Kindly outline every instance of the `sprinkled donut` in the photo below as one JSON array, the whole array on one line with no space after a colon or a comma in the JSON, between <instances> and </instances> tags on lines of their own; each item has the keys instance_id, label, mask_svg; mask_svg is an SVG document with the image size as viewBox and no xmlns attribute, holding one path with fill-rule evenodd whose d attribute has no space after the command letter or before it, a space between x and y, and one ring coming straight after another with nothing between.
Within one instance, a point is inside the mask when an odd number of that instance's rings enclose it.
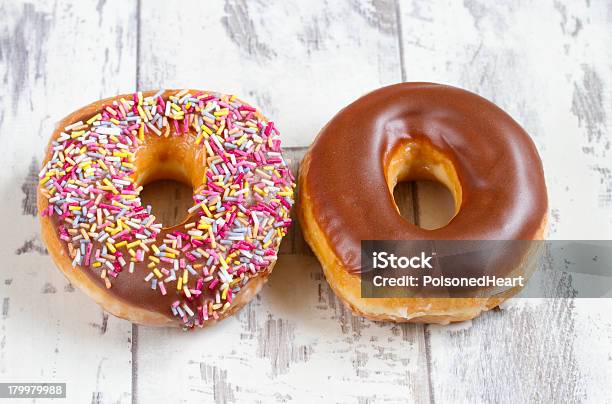
<instances>
[{"instance_id":1,"label":"sprinkled donut","mask_svg":"<svg viewBox=\"0 0 612 404\"><path fill-rule=\"evenodd\" d=\"M291 222L289 215L293 202L294 179L282 154L278 129L255 108L233 96L198 90L168 90L123 95L95 102L71 114L60 123L51 138L39 178L38 206L43 238L53 259L71 282L85 291L105 309L115 315L140 324L165 326L200 327L227 317L248 302L262 287L276 262L279 245ZM161 178L177 179L192 184L194 203L180 224L167 228L156 219L150 207L143 206L139 197L143 184Z\"/></svg>"}]
</instances>

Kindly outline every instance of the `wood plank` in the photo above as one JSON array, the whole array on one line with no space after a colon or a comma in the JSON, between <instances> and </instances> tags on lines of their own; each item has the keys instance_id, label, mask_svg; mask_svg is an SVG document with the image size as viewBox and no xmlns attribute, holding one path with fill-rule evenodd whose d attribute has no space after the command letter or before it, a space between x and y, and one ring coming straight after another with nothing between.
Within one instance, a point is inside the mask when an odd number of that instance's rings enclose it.
<instances>
[{"instance_id":1,"label":"wood plank","mask_svg":"<svg viewBox=\"0 0 612 404\"><path fill-rule=\"evenodd\" d=\"M138 327L137 380L155 380L159 374L159 364L164 363L164 372L177 376L172 384L137 383L137 401L184 399L221 402L286 401L401 401L408 397L425 402L429 395L422 372L424 345L422 327L375 323L354 317L337 299L327 284L318 263L309 253L296 227L284 242L280 259L270 281L256 299L237 315L201 333L184 333ZM219 3L186 2L180 7L158 0L142 4L141 17L139 88L176 87L210 88L238 94L253 102L274 118L282 132L284 146L307 146L329 118L343 106L367 91L401 79L394 1L287 2L263 3L236 0ZM303 150L286 149L294 170ZM160 24L156 21L176 21L182 24Z\"/></svg>"},{"instance_id":2,"label":"wood plank","mask_svg":"<svg viewBox=\"0 0 612 404\"><path fill-rule=\"evenodd\" d=\"M180 7L158 0L144 4L141 12L140 61L139 85L141 89L187 87L208 89L237 94L256 105L273 118L282 132L284 146L308 146L321 127L340 109L366 92L401 80L395 24L394 2L389 0L360 2L344 0L330 4L322 0L311 2L279 2L272 4L234 0L203 5L196 1L186 1ZM159 24L158 21L180 21L180 24Z\"/></svg>"},{"instance_id":3,"label":"wood plank","mask_svg":"<svg viewBox=\"0 0 612 404\"><path fill-rule=\"evenodd\" d=\"M409 385L422 381L420 372L409 374L415 370L410 364L415 355L418 363L422 363L423 341L418 326L374 323L355 317L336 297L326 282L319 265L304 240L297 224L284 239L280 258L271 280L260 295L234 318L205 331L206 335L194 333L184 336L174 330L162 330L139 327L137 378L150 381L158 372L157 361L162 360L183 376L179 385L181 393L195 399L212 399L216 402L266 400L283 400L289 397L317 400L332 398L341 401L351 398L367 400L381 396L378 383L400 384L385 397L397 399L410 391ZM172 181L160 181L145 186L143 199L153 201L154 212L169 223L180 222L191 200L191 192L182 184ZM154 386L149 383L138 388L138 401L148 401L178 393L164 385ZM296 174L305 148L287 148L286 153L291 160L291 166ZM174 347L165 352L156 346L169 339L176 340L178 350L188 349L191 356L184 358ZM400 200L402 210L411 207L410 193ZM282 390L265 382L267 378L281 379ZM266 370L258 377L254 370ZM387 376L393 376L393 380L383 381ZM396 360L403 363L398 370ZM211 353L210 344L214 340L214 347ZM167 358L179 355L179 360ZM363 385L355 392L356 384ZM423 397L421 393L416 392L416 397ZM292 319L302 319L298 324ZM241 378L249 380L246 384Z\"/></svg>"},{"instance_id":4,"label":"wood plank","mask_svg":"<svg viewBox=\"0 0 612 404\"><path fill-rule=\"evenodd\" d=\"M12 146L0 161L0 182L8 215L2 215L0 224L15 232L0 242L0 253L7 259L0 283L0 381L68 381L70 402L137 402L189 400L224 402L245 401L398 401L408 398L418 401L603 401L610 398L605 388L612 381L610 301L563 300L521 301L466 324L450 327L422 327L374 323L356 318L334 297L296 226L283 244L280 264L260 296L234 318L201 334L133 327L102 312L94 303L70 286L52 265L39 238L35 210L36 175L46 140L58 119L88 101L141 87L200 87L235 92L265 109L282 129L286 146L308 146L321 126L341 107L368 90L402 79L442 81L468 88L491 99L510 112L533 135L544 160L551 201L550 236L559 239L612 238L612 170L609 129L612 125L609 7L604 1L515 2L495 8L483 1L448 2L398 1L279 2L270 4L233 0L211 4L187 2L178 7L160 0L141 2L140 55L136 69L136 4L110 0L91 3L63 0L0 3L0 75L3 79L0 95L0 132ZM435 225L436 218L425 210L441 198L419 186L419 225ZM399 187L395 199L410 203L413 190ZM287 149L295 170L303 149ZM172 387L157 382L161 369L172 378ZM173 202L167 220L183 209ZM183 187L171 201L180 202L186 193ZM397 42L398 20L403 32L401 44ZM174 189L167 183L163 192Z\"/></svg>"},{"instance_id":5,"label":"wood plank","mask_svg":"<svg viewBox=\"0 0 612 404\"><path fill-rule=\"evenodd\" d=\"M400 2L405 79L448 83L472 90L495 102L517 119L534 138L544 162L550 201L549 237L557 239L608 239L612 236L611 167L609 129L612 125L612 99L609 95L612 79L609 19L610 8L605 2L536 2L518 1L501 5L474 0L463 2L415 2ZM610 312L610 300L564 299L532 300L522 299L500 311L492 311L471 322L452 327L429 326L426 330L434 400L445 402L552 402L599 401L610 399L608 386L612 378L612 364L607 353L612 351ZM419 192L419 206L431 202L430 194Z\"/></svg>"},{"instance_id":6,"label":"wood plank","mask_svg":"<svg viewBox=\"0 0 612 404\"><path fill-rule=\"evenodd\" d=\"M115 0L98 3L66 1L0 2L0 76L2 80L0 95L0 132L9 148L0 160L0 184L4 213L0 218L0 227L6 230L0 244L0 254L4 260L0 282L0 299L2 303L2 314L0 318L0 381L5 382L67 382L67 397L70 402L130 402L131 388L130 367L131 325L103 312L95 303L72 287L55 267L40 240L35 201L39 166L49 137L60 118L88 102L133 88L135 80L134 27L130 18L135 12L133 5Z\"/></svg>"}]
</instances>

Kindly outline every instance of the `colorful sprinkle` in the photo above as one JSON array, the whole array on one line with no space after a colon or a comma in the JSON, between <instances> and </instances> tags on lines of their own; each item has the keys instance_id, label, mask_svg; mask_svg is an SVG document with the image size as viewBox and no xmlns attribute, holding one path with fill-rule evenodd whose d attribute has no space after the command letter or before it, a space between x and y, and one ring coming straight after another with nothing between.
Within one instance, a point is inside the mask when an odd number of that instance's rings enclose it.
<instances>
[{"instance_id":1,"label":"colorful sprinkle","mask_svg":"<svg viewBox=\"0 0 612 404\"><path fill-rule=\"evenodd\" d=\"M278 247L290 224L289 211L293 203L294 179L281 153L279 133L273 123L265 120L254 108L226 95L184 90L170 96L161 91L152 96L143 96L141 92L114 101L90 117L67 126L51 144L51 156L39 174L41 191L49 203L42 215L51 216L57 225L60 239L65 241L74 267L94 272L107 288L129 276L137 276L150 292L169 297L168 311L186 327L203 326L206 321L220 318L249 279L267 270L276 259ZM181 228L176 227L167 232L147 207L142 206L139 196L141 188L133 180L138 147L149 137L187 136L208 154L203 186L193 192L194 204L189 210L191 220Z\"/></svg>"}]
</instances>

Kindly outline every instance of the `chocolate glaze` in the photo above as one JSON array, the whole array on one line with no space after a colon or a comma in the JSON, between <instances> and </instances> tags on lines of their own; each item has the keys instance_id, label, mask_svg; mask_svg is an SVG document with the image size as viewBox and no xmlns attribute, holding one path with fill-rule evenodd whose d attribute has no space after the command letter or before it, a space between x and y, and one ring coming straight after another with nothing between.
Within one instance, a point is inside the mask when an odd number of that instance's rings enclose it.
<instances>
[{"instance_id":1,"label":"chocolate glaze","mask_svg":"<svg viewBox=\"0 0 612 404\"><path fill-rule=\"evenodd\" d=\"M382 88L364 96L340 111L320 132L309 152L311 157L307 173L301 185L306 187L319 228L323 231L337 258L350 273L360 272L361 240L532 240L541 228L547 211L547 196L542 165L534 144L528 135L508 114L486 99L462 89L431 83L403 83ZM426 142L451 160L462 188L462 200L458 214L444 227L433 230L422 229L404 220L397 209L385 177L385 167L393 150L408 142ZM484 272L507 272L508 266L488 265Z\"/></svg>"},{"instance_id":2,"label":"chocolate glaze","mask_svg":"<svg viewBox=\"0 0 612 404\"><path fill-rule=\"evenodd\" d=\"M167 294L163 295L157 290L152 290L149 282L145 282L144 278L148 275L151 270L147 268L148 262L136 262L134 268L134 274L127 273L127 267L112 283L112 287L107 289L107 293L118 299L129 304L145 309L157 312L178 321L172 314L170 307L173 302L181 298L181 294L176 290L173 283L167 286ZM104 283L97 271L84 269L80 267L72 270L78 270L85 271L86 275L97 283L101 288L105 288ZM201 305L204 300L213 298L214 296L208 288L204 288L202 295L194 299L192 303L193 308ZM158 240L162 240L166 234L169 234L176 230L183 230L182 226L178 225L162 229L158 236ZM188 280L187 286L191 288L195 287L195 275ZM54 217L53 222L56 226L60 225L59 220ZM96 248L101 247L100 243L96 242L94 244ZM68 253L68 248L64 246L66 253Z\"/></svg>"}]
</instances>

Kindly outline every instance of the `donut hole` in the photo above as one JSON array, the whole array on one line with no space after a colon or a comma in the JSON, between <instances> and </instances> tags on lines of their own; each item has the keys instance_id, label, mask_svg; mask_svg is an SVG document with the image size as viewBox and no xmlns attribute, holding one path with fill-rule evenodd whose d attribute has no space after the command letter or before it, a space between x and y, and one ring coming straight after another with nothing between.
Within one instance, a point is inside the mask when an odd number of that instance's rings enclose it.
<instances>
[{"instance_id":1,"label":"donut hole","mask_svg":"<svg viewBox=\"0 0 612 404\"><path fill-rule=\"evenodd\" d=\"M137 152L135 158L135 183L143 188L139 195L143 206L150 205L158 223L162 223L164 228L174 227L185 222L189 218L188 209L194 205L193 196L194 190L202 186L206 167L206 157L202 147L195 147L191 136L175 136L171 135L167 137L148 137L145 143Z\"/></svg>"},{"instance_id":2,"label":"donut hole","mask_svg":"<svg viewBox=\"0 0 612 404\"><path fill-rule=\"evenodd\" d=\"M401 144L393 150L386 163L385 173L389 190L392 195L399 214L410 223L426 230L434 230L446 226L456 215L460 209L462 198L462 189L453 164L445 155L428 143L411 141Z\"/></svg>"},{"instance_id":3,"label":"donut hole","mask_svg":"<svg viewBox=\"0 0 612 404\"><path fill-rule=\"evenodd\" d=\"M444 227L448 224L455 215L455 201L452 193L445 185L440 182L432 180L420 180L416 181L401 181L397 183L393 191L393 196L397 207L402 217L409 222L425 230L432 230Z\"/></svg>"},{"instance_id":4,"label":"donut hole","mask_svg":"<svg viewBox=\"0 0 612 404\"><path fill-rule=\"evenodd\" d=\"M162 223L164 227L171 227L180 224L186 219L187 211L193 204L192 194L193 192L191 185L185 182L174 179L157 179L144 185L140 195L143 206L151 206L152 212L157 218L158 222Z\"/></svg>"}]
</instances>

